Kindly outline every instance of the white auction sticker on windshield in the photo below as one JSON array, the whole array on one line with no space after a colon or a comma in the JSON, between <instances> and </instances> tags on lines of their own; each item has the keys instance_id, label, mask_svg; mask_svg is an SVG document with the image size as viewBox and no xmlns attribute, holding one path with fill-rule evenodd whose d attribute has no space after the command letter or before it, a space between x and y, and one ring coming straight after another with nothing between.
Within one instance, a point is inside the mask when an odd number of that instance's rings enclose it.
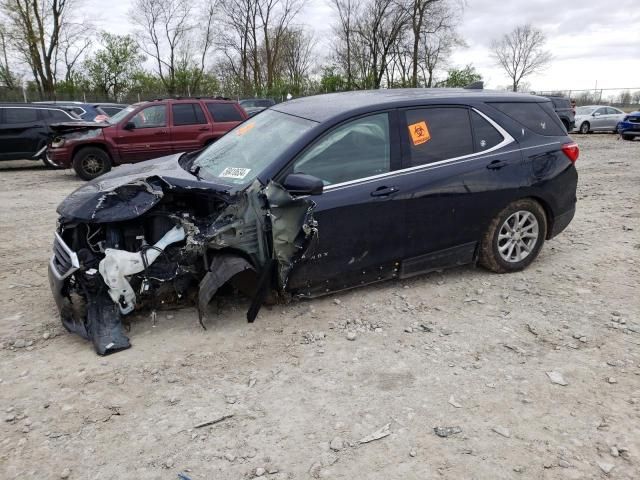
<instances>
[{"instance_id":1,"label":"white auction sticker on windshield","mask_svg":"<svg viewBox=\"0 0 640 480\"><path fill-rule=\"evenodd\" d=\"M247 168L233 167L226 167L219 176L223 178L244 179L251 170L251 169Z\"/></svg>"}]
</instances>

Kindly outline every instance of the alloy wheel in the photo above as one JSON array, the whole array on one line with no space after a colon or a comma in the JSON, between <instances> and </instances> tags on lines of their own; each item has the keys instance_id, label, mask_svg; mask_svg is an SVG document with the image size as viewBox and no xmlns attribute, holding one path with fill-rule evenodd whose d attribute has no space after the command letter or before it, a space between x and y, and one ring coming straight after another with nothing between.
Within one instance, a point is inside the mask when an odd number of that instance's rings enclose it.
<instances>
[{"instance_id":1,"label":"alloy wheel","mask_svg":"<svg viewBox=\"0 0 640 480\"><path fill-rule=\"evenodd\" d=\"M534 249L538 240L539 234L539 227L538 222L534 214L527 211L521 210L514 213L507 218L501 227L498 236L498 251L502 259L511 263L516 263L525 259Z\"/></svg>"}]
</instances>

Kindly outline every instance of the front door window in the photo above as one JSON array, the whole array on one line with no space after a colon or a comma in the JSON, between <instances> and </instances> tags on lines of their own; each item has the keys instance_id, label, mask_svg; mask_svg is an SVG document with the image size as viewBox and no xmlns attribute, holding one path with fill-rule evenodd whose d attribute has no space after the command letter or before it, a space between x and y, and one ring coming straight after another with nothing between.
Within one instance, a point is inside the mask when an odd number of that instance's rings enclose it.
<instances>
[{"instance_id":1,"label":"front door window","mask_svg":"<svg viewBox=\"0 0 640 480\"><path fill-rule=\"evenodd\" d=\"M324 136L296 160L293 167L293 172L311 175L321 179L327 185L333 185L389 172L391 168L391 144L389 134L389 120L387 112L357 119L340 126Z\"/></svg>"}]
</instances>

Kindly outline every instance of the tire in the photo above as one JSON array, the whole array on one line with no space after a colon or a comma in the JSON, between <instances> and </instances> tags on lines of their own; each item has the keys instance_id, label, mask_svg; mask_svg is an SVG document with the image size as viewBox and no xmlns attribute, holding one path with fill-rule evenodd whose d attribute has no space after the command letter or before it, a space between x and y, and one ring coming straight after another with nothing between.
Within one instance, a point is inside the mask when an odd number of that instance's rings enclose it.
<instances>
[{"instance_id":1,"label":"tire","mask_svg":"<svg viewBox=\"0 0 640 480\"><path fill-rule=\"evenodd\" d=\"M565 128L566 132L570 133L569 132L571 131L569 122L563 119L561 120Z\"/></svg>"},{"instance_id":2,"label":"tire","mask_svg":"<svg viewBox=\"0 0 640 480\"><path fill-rule=\"evenodd\" d=\"M580 125L579 131L583 134L588 134L590 130L590 126L589 122L584 122Z\"/></svg>"},{"instance_id":3,"label":"tire","mask_svg":"<svg viewBox=\"0 0 640 480\"><path fill-rule=\"evenodd\" d=\"M622 134L621 136L623 140L632 141L634 140L634 135L632 135Z\"/></svg>"},{"instance_id":4,"label":"tire","mask_svg":"<svg viewBox=\"0 0 640 480\"><path fill-rule=\"evenodd\" d=\"M479 256L479 264L491 271L498 273L507 273L521 271L533 262L540 252L547 234L547 218L544 210L539 203L531 199L521 199L510 204L497 215L491 222L481 242ZM517 221L523 226L518 229L513 228Z\"/></svg>"},{"instance_id":5,"label":"tire","mask_svg":"<svg viewBox=\"0 0 640 480\"><path fill-rule=\"evenodd\" d=\"M112 163L109 154L101 148L95 147L86 147L81 149L74 155L73 162L73 168L78 176L84 180L91 180L111 170Z\"/></svg>"},{"instance_id":6,"label":"tire","mask_svg":"<svg viewBox=\"0 0 640 480\"><path fill-rule=\"evenodd\" d=\"M49 159L47 150L40 158L47 169L62 169L65 168L61 166L54 163Z\"/></svg>"}]
</instances>

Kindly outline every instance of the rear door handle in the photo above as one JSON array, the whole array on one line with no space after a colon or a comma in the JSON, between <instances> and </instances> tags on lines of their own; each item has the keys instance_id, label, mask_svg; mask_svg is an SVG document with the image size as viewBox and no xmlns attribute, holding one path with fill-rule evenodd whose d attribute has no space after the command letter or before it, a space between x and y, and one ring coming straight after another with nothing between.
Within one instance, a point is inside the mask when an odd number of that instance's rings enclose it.
<instances>
[{"instance_id":1,"label":"rear door handle","mask_svg":"<svg viewBox=\"0 0 640 480\"><path fill-rule=\"evenodd\" d=\"M386 196L393 194L399 191L400 190L396 187L394 186L390 187L383 186L379 187L375 190L371 192L371 196L375 197Z\"/></svg>"},{"instance_id":2,"label":"rear door handle","mask_svg":"<svg viewBox=\"0 0 640 480\"><path fill-rule=\"evenodd\" d=\"M210 129L207 127L201 127L197 129L200 131L206 131Z\"/></svg>"},{"instance_id":3,"label":"rear door handle","mask_svg":"<svg viewBox=\"0 0 640 480\"><path fill-rule=\"evenodd\" d=\"M495 160L493 161L487 165L487 169L493 170L497 170L502 168L508 165L508 163L504 161L500 160Z\"/></svg>"},{"instance_id":4,"label":"rear door handle","mask_svg":"<svg viewBox=\"0 0 640 480\"><path fill-rule=\"evenodd\" d=\"M154 135L163 135L169 133L165 130L162 130L155 132Z\"/></svg>"}]
</instances>

